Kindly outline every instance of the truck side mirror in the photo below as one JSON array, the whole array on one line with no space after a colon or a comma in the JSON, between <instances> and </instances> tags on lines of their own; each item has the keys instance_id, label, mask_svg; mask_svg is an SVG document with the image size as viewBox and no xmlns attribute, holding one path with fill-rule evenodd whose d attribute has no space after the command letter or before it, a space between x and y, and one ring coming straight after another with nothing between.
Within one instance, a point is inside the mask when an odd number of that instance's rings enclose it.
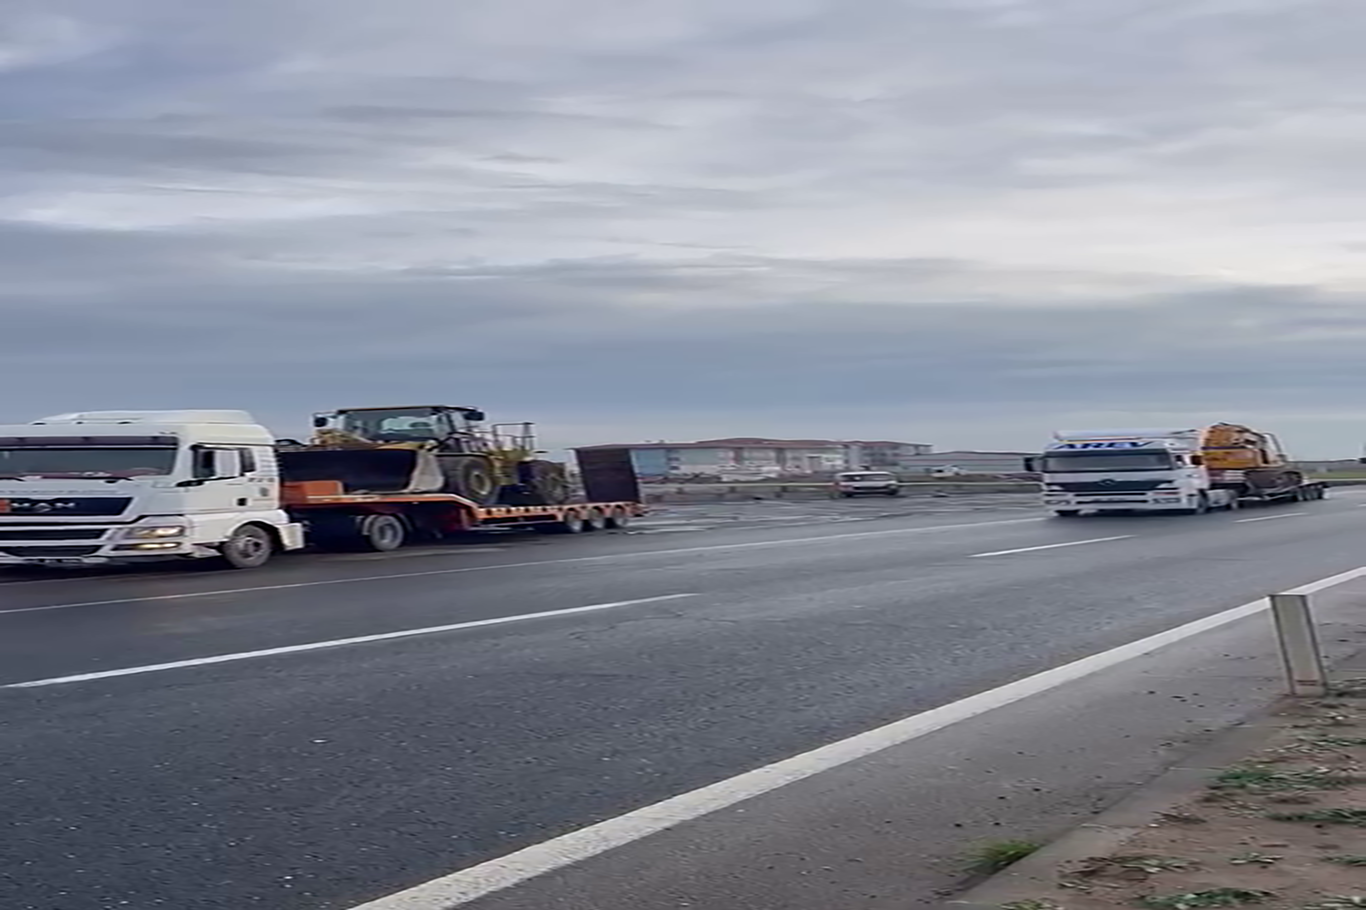
<instances>
[{"instance_id":1,"label":"truck side mirror","mask_svg":"<svg viewBox=\"0 0 1366 910\"><path fill-rule=\"evenodd\" d=\"M480 410L471 410L464 413L467 421L476 422L482 422L488 419L486 413Z\"/></svg>"},{"instance_id":2,"label":"truck side mirror","mask_svg":"<svg viewBox=\"0 0 1366 910\"><path fill-rule=\"evenodd\" d=\"M328 423L328 418L321 415L315 415L312 420L312 426L317 429L327 428Z\"/></svg>"},{"instance_id":3,"label":"truck side mirror","mask_svg":"<svg viewBox=\"0 0 1366 910\"><path fill-rule=\"evenodd\" d=\"M1031 473L1036 473L1038 469L1037 464L1038 459L1031 456L1023 459L1024 471Z\"/></svg>"}]
</instances>

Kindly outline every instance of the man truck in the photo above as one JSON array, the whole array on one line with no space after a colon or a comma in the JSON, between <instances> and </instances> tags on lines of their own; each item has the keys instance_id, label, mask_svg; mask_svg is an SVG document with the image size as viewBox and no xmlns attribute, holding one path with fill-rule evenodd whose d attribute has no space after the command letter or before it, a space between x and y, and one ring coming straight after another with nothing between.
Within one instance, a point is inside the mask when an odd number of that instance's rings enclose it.
<instances>
[{"instance_id":1,"label":"man truck","mask_svg":"<svg viewBox=\"0 0 1366 910\"><path fill-rule=\"evenodd\" d=\"M1058 431L1045 452L1028 467L1041 476L1043 503L1059 517L1072 518L1086 512L1169 512L1179 514L1201 514L1214 509L1233 509L1245 504L1323 499L1327 488L1324 483L1307 479L1287 458L1276 436L1237 424L1221 423L1199 428Z\"/></svg>"},{"instance_id":2,"label":"man truck","mask_svg":"<svg viewBox=\"0 0 1366 910\"><path fill-rule=\"evenodd\" d=\"M311 442L278 441L247 412L226 410L112 411L63 414L24 425L0 426L0 566L80 566L211 559L226 567L245 569L264 565L275 554L311 545L324 549L390 551L413 539L437 539L480 529L521 527L562 534L625 526L643 510L628 450L598 450L580 462L586 501L572 501L560 467L536 460L529 429L512 447L499 447L499 437L462 424L457 439L423 437L423 417L436 428L454 412L483 418L472 409L433 407L398 409L416 425L404 440L368 439L351 429L342 436L322 432L329 418L318 418L319 434Z\"/></svg>"}]
</instances>

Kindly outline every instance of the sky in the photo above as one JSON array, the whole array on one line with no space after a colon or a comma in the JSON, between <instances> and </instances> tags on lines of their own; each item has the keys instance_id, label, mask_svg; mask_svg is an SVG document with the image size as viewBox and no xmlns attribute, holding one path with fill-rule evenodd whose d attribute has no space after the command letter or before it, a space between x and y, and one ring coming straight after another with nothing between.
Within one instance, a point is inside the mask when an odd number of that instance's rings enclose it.
<instances>
[{"instance_id":1,"label":"sky","mask_svg":"<svg viewBox=\"0 0 1366 910\"><path fill-rule=\"evenodd\" d=\"M537 420L547 446L736 436L899 439L950 448L1038 449L1054 428L1147 426L1237 420L1276 431L1300 457L1355 457L1366 439L1366 56L1366 4L1356 0L331 0L0 0L0 421L22 422L55 412L108 408L243 407L285 435L302 431L311 412L346 406L441 403L483 406L495 420Z\"/></svg>"}]
</instances>

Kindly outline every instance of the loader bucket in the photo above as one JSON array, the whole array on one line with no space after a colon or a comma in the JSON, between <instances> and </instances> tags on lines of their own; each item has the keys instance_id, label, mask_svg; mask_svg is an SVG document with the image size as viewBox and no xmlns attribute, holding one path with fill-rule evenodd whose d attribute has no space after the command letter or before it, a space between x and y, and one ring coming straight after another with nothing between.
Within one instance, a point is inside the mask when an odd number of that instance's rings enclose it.
<instances>
[{"instance_id":1,"label":"loader bucket","mask_svg":"<svg viewBox=\"0 0 1366 910\"><path fill-rule=\"evenodd\" d=\"M278 455L282 480L289 482L329 480L340 482L347 493L425 493L442 491L444 479L436 459L428 452L405 449L299 449L280 451Z\"/></svg>"}]
</instances>

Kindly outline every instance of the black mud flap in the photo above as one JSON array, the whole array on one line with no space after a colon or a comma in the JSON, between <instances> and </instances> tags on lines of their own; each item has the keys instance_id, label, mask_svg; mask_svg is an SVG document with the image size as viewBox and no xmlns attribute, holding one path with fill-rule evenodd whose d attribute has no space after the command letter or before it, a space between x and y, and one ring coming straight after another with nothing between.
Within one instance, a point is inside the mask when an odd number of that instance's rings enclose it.
<instances>
[{"instance_id":1,"label":"black mud flap","mask_svg":"<svg viewBox=\"0 0 1366 910\"><path fill-rule=\"evenodd\" d=\"M624 447L590 448L575 450L587 500L595 502L641 502L641 490L629 449Z\"/></svg>"}]
</instances>

